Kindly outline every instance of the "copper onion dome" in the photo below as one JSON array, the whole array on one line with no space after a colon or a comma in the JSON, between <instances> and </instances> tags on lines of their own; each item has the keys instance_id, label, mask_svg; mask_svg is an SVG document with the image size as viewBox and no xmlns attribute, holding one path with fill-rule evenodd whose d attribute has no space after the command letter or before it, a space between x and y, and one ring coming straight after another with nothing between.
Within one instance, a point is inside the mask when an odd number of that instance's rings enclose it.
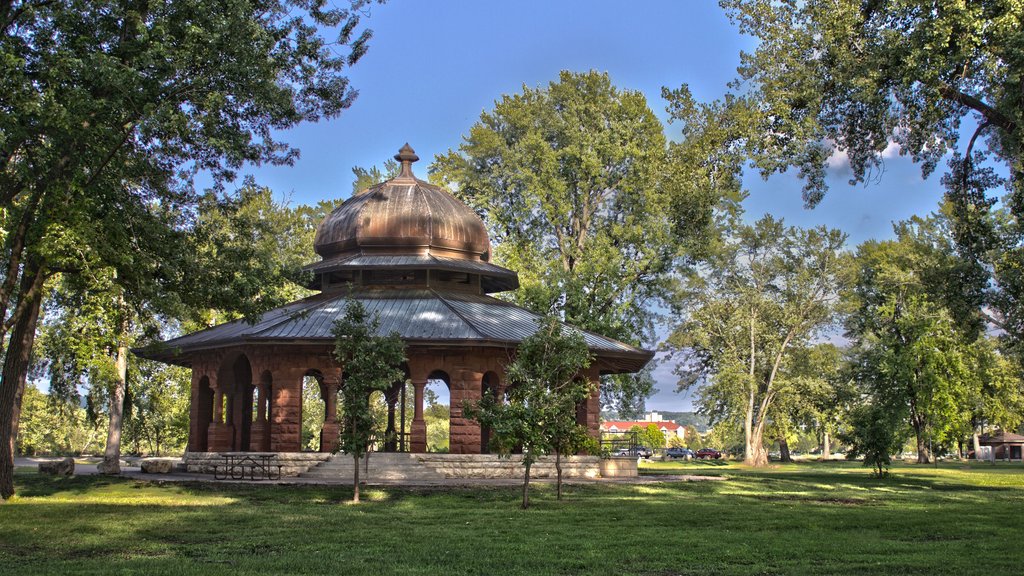
<instances>
[{"instance_id":1,"label":"copper onion dome","mask_svg":"<svg viewBox=\"0 0 1024 576\"><path fill-rule=\"evenodd\" d=\"M333 211L318 227L314 244L315 251L325 260L352 255L431 255L447 258L487 262L490 258L489 239L483 222L475 212L443 189L416 178L413 174L411 164L419 159L408 143L394 156L401 164L400 173L395 177L358 193Z\"/></svg>"}]
</instances>

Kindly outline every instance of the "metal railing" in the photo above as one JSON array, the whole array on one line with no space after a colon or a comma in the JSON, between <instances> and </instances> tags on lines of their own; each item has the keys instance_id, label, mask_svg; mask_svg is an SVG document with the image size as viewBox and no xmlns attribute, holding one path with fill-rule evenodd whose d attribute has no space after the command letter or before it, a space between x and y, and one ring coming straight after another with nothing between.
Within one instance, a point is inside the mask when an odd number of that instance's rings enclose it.
<instances>
[{"instance_id":1,"label":"metal railing","mask_svg":"<svg viewBox=\"0 0 1024 576\"><path fill-rule=\"evenodd\" d=\"M638 453L638 435L636 431L629 431L622 433L610 433L602 432L600 436L600 447L602 455L617 456L626 456L637 457Z\"/></svg>"}]
</instances>

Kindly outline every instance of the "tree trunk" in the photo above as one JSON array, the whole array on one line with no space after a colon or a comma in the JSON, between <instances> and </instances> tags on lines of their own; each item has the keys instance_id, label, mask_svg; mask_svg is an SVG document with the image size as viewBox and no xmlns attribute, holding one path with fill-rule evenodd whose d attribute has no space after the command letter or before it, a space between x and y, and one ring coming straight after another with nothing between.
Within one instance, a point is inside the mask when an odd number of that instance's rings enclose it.
<instances>
[{"instance_id":1,"label":"tree trunk","mask_svg":"<svg viewBox=\"0 0 1024 576\"><path fill-rule=\"evenodd\" d=\"M825 460L829 460L831 456L830 435L828 431L823 432L822 459Z\"/></svg>"},{"instance_id":2,"label":"tree trunk","mask_svg":"<svg viewBox=\"0 0 1024 576\"><path fill-rule=\"evenodd\" d=\"M526 510L529 506L529 487L531 467L532 463L528 460L525 464L525 468L524 481L522 491L522 508Z\"/></svg>"},{"instance_id":3,"label":"tree trunk","mask_svg":"<svg viewBox=\"0 0 1024 576\"><path fill-rule=\"evenodd\" d=\"M14 495L13 473L14 469L14 442L16 435L16 427L20 418L20 393L24 390L41 302L41 294L39 290L32 291L31 287L40 285L42 281L42 272L36 267L27 266L22 275L21 294L30 298L24 313L15 324L9 340L0 377L0 500L5 500Z\"/></svg>"},{"instance_id":4,"label":"tree trunk","mask_svg":"<svg viewBox=\"0 0 1024 576\"><path fill-rule=\"evenodd\" d=\"M931 462L931 454L923 430L919 430L915 429L917 446L917 463L922 464L927 464Z\"/></svg>"},{"instance_id":5,"label":"tree trunk","mask_svg":"<svg viewBox=\"0 0 1024 576\"><path fill-rule=\"evenodd\" d=\"M23 341L20 345L21 351L17 351L15 355L23 358L17 377L17 388L13 407L11 423L11 444L16 447L17 436L19 432L21 407L27 381L27 374L31 357L41 306L41 296L26 311L12 335L12 340L17 337L22 337Z\"/></svg>"},{"instance_id":6,"label":"tree trunk","mask_svg":"<svg viewBox=\"0 0 1024 576\"><path fill-rule=\"evenodd\" d=\"M561 456L561 452L556 450L555 454L556 458L556 499L561 501L562 497L562 475Z\"/></svg>"},{"instance_id":7,"label":"tree trunk","mask_svg":"<svg viewBox=\"0 0 1024 576\"><path fill-rule=\"evenodd\" d=\"M353 503L359 504L360 500L360 485L359 470L360 464L358 455L353 454L354 462L354 486Z\"/></svg>"},{"instance_id":8,"label":"tree trunk","mask_svg":"<svg viewBox=\"0 0 1024 576\"><path fill-rule=\"evenodd\" d=\"M975 456L975 460L981 460L981 454L980 437L976 429L972 434L972 438L973 448Z\"/></svg>"},{"instance_id":9,"label":"tree trunk","mask_svg":"<svg viewBox=\"0 0 1024 576\"><path fill-rule=\"evenodd\" d=\"M788 463L792 462L790 451L788 446L788 442L784 435L777 438L780 450L780 460L783 462Z\"/></svg>"},{"instance_id":10,"label":"tree trunk","mask_svg":"<svg viewBox=\"0 0 1024 576\"><path fill-rule=\"evenodd\" d=\"M121 441L124 403L126 390L127 362L128 348L126 341L127 335L126 323L124 323L115 359L115 381L111 392L109 421L107 441L103 461L98 467L100 473L113 475L120 474Z\"/></svg>"},{"instance_id":11,"label":"tree trunk","mask_svg":"<svg viewBox=\"0 0 1024 576\"><path fill-rule=\"evenodd\" d=\"M745 443L744 450L744 463L750 465L756 465L756 455L753 442L753 415L754 397L753 392L751 392L746 410L744 424L744 439Z\"/></svg>"}]
</instances>

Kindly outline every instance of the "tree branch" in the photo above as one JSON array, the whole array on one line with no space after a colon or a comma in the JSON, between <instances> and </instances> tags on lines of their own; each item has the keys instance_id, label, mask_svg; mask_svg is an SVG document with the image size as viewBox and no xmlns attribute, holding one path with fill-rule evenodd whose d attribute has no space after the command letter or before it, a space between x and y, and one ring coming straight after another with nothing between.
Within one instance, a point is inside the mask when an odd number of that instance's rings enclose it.
<instances>
[{"instance_id":1,"label":"tree branch","mask_svg":"<svg viewBox=\"0 0 1024 576\"><path fill-rule=\"evenodd\" d=\"M972 109L981 114L985 117L987 122L995 125L1011 133L1016 130L1016 124L1008 117L999 111L975 97L960 91L944 83L938 86L938 90L941 95L948 100L953 101Z\"/></svg>"}]
</instances>

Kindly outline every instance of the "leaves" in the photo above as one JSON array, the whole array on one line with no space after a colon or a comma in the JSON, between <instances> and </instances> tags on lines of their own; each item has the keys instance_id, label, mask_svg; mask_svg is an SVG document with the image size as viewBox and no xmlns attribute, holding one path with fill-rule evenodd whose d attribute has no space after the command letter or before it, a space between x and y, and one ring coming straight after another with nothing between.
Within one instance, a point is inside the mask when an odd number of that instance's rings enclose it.
<instances>
[{"instance_id":1,"label":"leaves","mask_svg":"<svg viewBox=\"0 0 1024 576\"><path fill-rule=\"evenodd\" d=\"M379 318L370 315L362 304L354 300L347 301L344 317L336 321L333 332L335 337L335 359L342 365L344 372L341 394L343 414L340 441L341 449L357 458L361 457L369 450L375 425L373 412L370 407L370 396L372 392L385 390L405 379L405 374L399 367L405 360L405 345L398 334L378 335L380 323Z\"/></svg>"}]
</instances>

